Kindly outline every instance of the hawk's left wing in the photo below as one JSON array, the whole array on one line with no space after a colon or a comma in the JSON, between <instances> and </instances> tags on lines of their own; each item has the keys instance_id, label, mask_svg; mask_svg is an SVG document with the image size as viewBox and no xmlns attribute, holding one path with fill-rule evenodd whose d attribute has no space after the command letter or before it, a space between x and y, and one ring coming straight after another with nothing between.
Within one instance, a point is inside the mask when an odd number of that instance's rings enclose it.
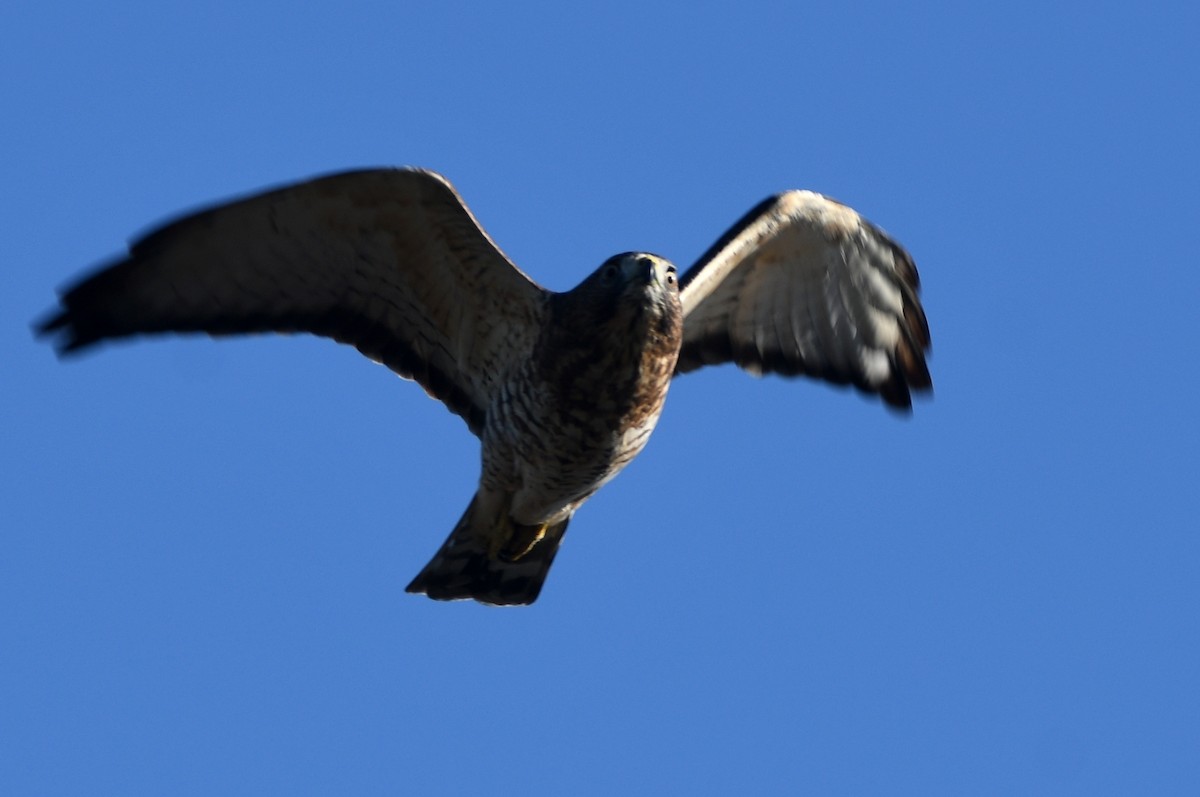
<instances>
[{"instance_id":1,"label":"hawk's left wing","mask_svg":"<svg viewBox=\"0 0 1200 797\"><path fill-rule=\"evenodd\" d=\"M59 350L71 353L107 340L164 332L204 332L214 335L266 332L307 332L349 344L403 377L415 380L480 433L497 379L527 357L533 346L548 293L516 268L484 232L451 185L436 173L415 169L377 169L334 174L225 203L167 224L133 244L127 256L77 283L62 294L60 311L40 324L38 333L55 335Z\"/></svg>"},{"instance_id":2,"label":"hawk's left wing","mask_svg":"<svg viewBox=\"0 0 1200 797\"><path fill-rule=\"evenodd\" d=\"M910 409L912 391L928 391L932 383L924 357L930 343L927 321L917 295L919 280L913 261L903 249L848 207L809 191L791 191L767 199L749 212L694 264L681 279L681 299L685 313L684 338L675 373L731 361L750 372L806 375L880 395L890 407Z\"/></svg>"}]
</instances>

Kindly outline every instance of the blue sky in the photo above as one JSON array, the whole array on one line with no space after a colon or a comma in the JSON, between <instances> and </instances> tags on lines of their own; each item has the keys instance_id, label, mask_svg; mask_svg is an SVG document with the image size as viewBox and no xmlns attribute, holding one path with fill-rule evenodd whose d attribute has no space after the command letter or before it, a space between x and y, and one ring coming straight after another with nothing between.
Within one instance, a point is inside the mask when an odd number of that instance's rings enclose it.
<instances>
[{"instance_id":1,"label":"blue sky","mask_svg":"<svg viewBox=\"0 0 1200 797\"><path fill-rule=\"evenodd\" d=\"M8 282L0 295L3 433L0 466L0 792L7 794L657 794L1196 794L1200 781L1197 345L1198 12L1186 4L608 4L588 11L564 4L234 3L10 3L0 14L0 237ZM548 288L568 289L611 253L644 248L688 264L756 201L783 188L812 188L848 202L899 239L916 257L932 331L935 395L905 421L844 390L714 368L678 380L647 451L579 513L539 603L523 611L437 603L402 593L454 523L475 488L478 444L455 416L352 350L314 339L168 340L122 345L64 364L28 333L59 287L154 223L201 203L334 169L407 163L446 173L505 252Z\"/></svg>"}]
</instances>

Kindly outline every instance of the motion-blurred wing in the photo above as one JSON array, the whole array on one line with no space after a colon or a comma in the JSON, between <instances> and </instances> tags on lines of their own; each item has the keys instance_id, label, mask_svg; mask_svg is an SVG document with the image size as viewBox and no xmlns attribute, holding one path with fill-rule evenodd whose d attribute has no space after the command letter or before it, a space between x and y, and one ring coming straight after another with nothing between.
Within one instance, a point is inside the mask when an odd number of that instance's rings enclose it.
<instances>
[{"instance_id":1,"label":"motion-blurred wing","mask_svg":"<svg viewBox=\"0 0 1200 797\"><path fill-rule=\"evenodd\" d=\"M765 200L740 220L681 279L681 298L685 312L684 337L676 374L730 361L753 374L773 372L785 375L805 375L879 394L888 405L902 409L911 408L911 392L931 389L931 378L924 358L930 343L927 321L917 295L919 280L910 256L882 232L846 206L809 191L791 191Z\"/></svg>"},{"instance_id":2,"label":"motion-blurred wing","mask_svg":"<svg viewBox=\"0 0 1200 797\"><path fill-rule=\"evenodd\" d=\"M414 379L480 432L493 378L531 350L546 293L516 268L482 230L449 183L434 173L418 170L369 170L337 174L278 189L195 213L158 229L132 245L128 257L80 281L61 296L61 312L41 325L39 333L59 333L59 352L72 352L105 340L148 333L203 332L213 335L262 332L308 332L351 345L403 377Z\"/></svg>"}]
</instances>

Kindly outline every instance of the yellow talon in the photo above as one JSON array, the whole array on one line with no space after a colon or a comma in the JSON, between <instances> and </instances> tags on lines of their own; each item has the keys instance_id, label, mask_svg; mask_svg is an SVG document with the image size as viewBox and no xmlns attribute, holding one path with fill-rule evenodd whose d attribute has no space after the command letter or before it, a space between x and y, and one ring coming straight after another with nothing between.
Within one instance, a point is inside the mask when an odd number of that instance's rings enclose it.
<instances>
[{"instance_id":1,"label":"yellow talon","mask_svg":"<svg viewBox=\"0 0 1200 797\"><path fill-rule=\"evenodd\" d=\"M513 562L518 561L528 554L545 536L549 523L528 526L515 524L508 520L507 524L511 530L506 544L498 552L498 557L504 561Z\"/></svg>"}]
</instances>

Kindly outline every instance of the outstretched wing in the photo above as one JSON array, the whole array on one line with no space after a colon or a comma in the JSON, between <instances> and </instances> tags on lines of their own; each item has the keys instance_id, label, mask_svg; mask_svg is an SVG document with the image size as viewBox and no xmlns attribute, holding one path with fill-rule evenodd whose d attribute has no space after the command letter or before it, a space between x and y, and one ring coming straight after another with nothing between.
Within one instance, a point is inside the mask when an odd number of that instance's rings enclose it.
<instances>
[{"instance_id":1,"label":"outstretched wing","mask_svg":"<svg viewBox=\"0 0 1200 797\"><path fill-rule=\"evenodd\" d=\"M482 230L451 185L439 175L422 170L367 170L331 175L217 206L170 223L133 244L127 257L82 280L61 295L61 312L40 325L39 334L57 333L59 352L72 352L108 339L161 332L203 332L213 335L262 332L308 332L351 345L403 377L414 379L480 433L493 379L531 350L547 293L517 269Z\"/></svg>"},{"instance_id":2,"label":"outstretched wing","mask_svg":"<svg viewBox=\"0 0 1200 797\"><path fill-rule=\"evenodd\" d=\"M681 280L681 299L685 313L684 338L675 373L730 361L755 374L807 375L880 395L889 406L911 409L911 392L931 389L931 378L924 358L930 344L927 321L917 295L919 280L913 261L903 249L850 208L813 192L791 191L766 199L742 218L688 270Z\"/></svg>"}]
</instances>

